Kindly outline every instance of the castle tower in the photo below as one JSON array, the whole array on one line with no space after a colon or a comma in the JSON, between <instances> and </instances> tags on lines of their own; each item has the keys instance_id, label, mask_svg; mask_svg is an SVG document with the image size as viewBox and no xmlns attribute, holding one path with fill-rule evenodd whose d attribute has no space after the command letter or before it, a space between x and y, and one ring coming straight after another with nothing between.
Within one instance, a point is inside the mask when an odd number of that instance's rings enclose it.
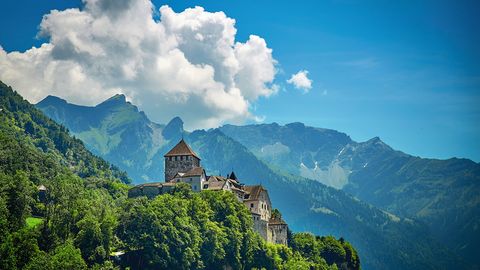
<instances>
[{"instance_id":1,"label":"castle tower","mask_svg":"<svg viewBox=\"0 0 480 270\"><path fill-rule=\"evenodd\" d=\"M192 169L200 166L200 159L196 153L190 148L186 142L182 139L176 146L171 149L168 153L164 155L165 161L165 182L168 182L178 173L190 171Z\"/></svg>"}]
</instances>

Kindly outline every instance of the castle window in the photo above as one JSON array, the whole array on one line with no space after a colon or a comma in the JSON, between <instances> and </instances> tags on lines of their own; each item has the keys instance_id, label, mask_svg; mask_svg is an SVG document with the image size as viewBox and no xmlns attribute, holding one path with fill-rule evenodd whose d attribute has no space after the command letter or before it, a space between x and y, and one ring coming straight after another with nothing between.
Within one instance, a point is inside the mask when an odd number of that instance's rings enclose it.
<instances>
[{"instance_id":1,"label":"castle window","mask_svg":"<svg viewBox=\"0 0 480 270\"><path fill-rule=\"evenodd\" d=\"M250 207L253 208L254 206L253 202L252 204L251 202Z\"/></svg>"}]
</instances>

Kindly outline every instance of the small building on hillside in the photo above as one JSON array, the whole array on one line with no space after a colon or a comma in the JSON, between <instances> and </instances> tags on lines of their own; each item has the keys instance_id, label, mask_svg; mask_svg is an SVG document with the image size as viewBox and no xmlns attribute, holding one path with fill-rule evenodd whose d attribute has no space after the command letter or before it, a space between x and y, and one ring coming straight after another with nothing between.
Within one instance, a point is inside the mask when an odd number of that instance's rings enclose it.
<instances>
[{"instance_id":1,"label":"small building on hillside","mask_svg":"<svg viewBox=\"0 0 480 270\"><path fill-rule=\"evenodd\" d=\"M128 193L128 197L132 198L134 197L138 197L145 196L149 198L153 198L159 195L166 193L170 191L175 187L175 183L168 183L153 182L149 183L146 183L138 185L129 189Z\"/></svg>"},{"instance_id":2,"label":"small building on hillside","mask_svg":"<svg viewBox=\"0 0 480 270\"><path fill-rule=\"evenodd\" d=\"M204 184L207 180L206 174L204 169L201 167L194 167L185 172L177 172L173 178L168 182L171 183L181 183L179 182L187 183L191 185L193 191L201 191L203 188Z\"/></svg>"},{"instance_id":3,"label":"small building on hillside","mask_svg":"<svg viewBox=\"0 0 480 270\"><path fill-rule=\"evenodd\" d=\"M47 189L43 184L37 187L38 193L38 198L41 203L45 203L47 198Z\"/></svg>"},{"instance_id":4,"label":"small building on hillside","mask_svg":"<svg viewBox=\"0 0 480 270\"><path fill-rule=\"evenodd\" d=\"M248 186L241 183L233 171L225 177L219 176L207 176L206 172L200 165L200 158L183 139L165 155L165 183L147 183L138 185L130 189L128 195L130 197L146 196L152 198L158 195L171 191L177 183L186 183L190 185L193 191L198 192L203 190L222 191L232 192L251 212L254 225L254 230L258 232L267 242L287 245L287 236L288 226L279 215L272 216L272 205L267 191L263 186L259 185Z\"/></svg>"}]
</instances>

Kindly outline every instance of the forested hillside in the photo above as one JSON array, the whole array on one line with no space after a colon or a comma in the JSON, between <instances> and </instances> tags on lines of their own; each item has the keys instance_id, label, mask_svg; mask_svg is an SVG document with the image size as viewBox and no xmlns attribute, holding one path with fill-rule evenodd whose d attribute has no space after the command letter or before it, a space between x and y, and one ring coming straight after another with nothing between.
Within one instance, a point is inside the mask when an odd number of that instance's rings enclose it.
<instances>
[{"instance_id":1,"label":"forested hillside","mask_svg":"<svg viewBox=\"0 0 480 270\"><path fill-rule=\"evenodd\" d=\"M155 269L222 269L227 265L237 269L263 268L268 269L360 269L360 260L355 250L346 240L329 237L316 237L310 234L290 234L289 241L291 247L266 243L253 231L250 213L232 194L224 192L193 193L188 186L180 186L171 192L151 200L145 198L127 199L128 178L125 174L105 161L91 154L80 141L71 137L66 129L46 117L6 85L0 85L0 269Z\"/></svg>"}]
</instances>

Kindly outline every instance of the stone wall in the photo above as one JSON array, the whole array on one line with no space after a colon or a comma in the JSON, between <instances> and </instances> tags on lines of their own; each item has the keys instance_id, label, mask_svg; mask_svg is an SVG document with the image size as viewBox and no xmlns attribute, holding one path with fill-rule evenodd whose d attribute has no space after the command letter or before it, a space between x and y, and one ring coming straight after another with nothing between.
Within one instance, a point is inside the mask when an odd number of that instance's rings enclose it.
<instances>
[{"instance_id":1,"label":"stone wall","mask_svg":"<svg viewBox=\"0 0 480 270\"><path fill-rule=\"evenodd\" d=\"M262 238L266 240L267 240L268 236L268 222L267 222L259 217L259 215L254 214L252 215L254 226L254 230L259 233Z\"/></svg>"},{"instance_id":2,"label":"stone wall","mask_svg":"<svg viewBox=\"0 0 480 270\"><path fill-rule=\"evenodd\" d=\"M287 244L287 234L288 228L287 224L282 223L284 224L268 224L268 227L267 242L278 244L288 245Z\"/></svg>"},{"instance_id":3,"label":"stone wall","mask_svg":"<svg viewBox=\"0 0 480 270\"><path fill-rule=\"evenodd\" d=\"M143 195L148 197L149 198L153 198L161 194L162 194L162 187L154 186L144 186L143 189Z\"/></svg>"},{"instance_id":4,"label":"stone wall","mask_svg":"<svg viewBox=\"0 0 480 270\"><path fill-rule=\"evenodd\" d=\"M200 165L200 160L192 156L179 156L175 157L165 157L165 182L167 182L171 180L178 172L185 172L195 167L199 167Z\"/></svg>"},{"instance_id":5,"label":"stone wall","mask_svg":"<svg viewBox=\"0 0 480 270\"><path fill-rule=\"evenodd\" d=\"M130 188L128 192L128 197L131 198L143 196L143 193L141 187L135 186L137 187Z\"/></svg>"}]
</instances>

